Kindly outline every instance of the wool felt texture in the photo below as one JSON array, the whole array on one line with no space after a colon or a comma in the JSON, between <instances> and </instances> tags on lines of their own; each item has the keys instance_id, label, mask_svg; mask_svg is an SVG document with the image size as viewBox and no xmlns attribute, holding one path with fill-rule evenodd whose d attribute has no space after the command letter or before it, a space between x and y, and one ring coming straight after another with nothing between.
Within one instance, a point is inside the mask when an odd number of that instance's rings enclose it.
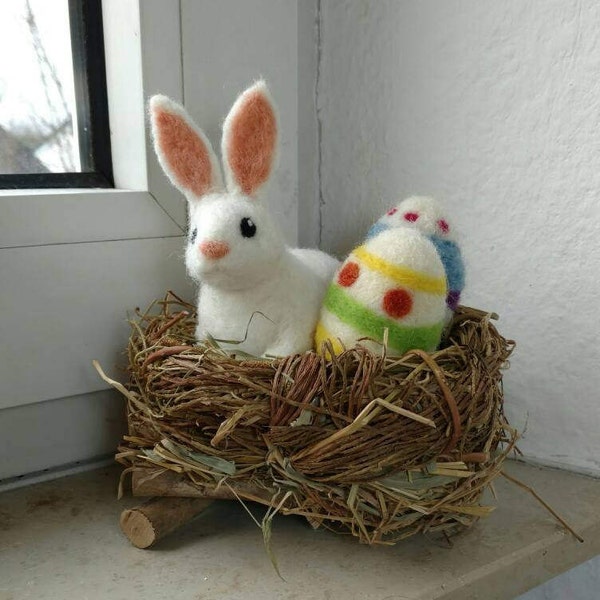
<instances>
[{"instance_id":1,"label":"wool felt texture","mask_svg":"<svg viewBox=\"0 0 600 600\"><path fill-rule=\"evenodd\" d=\"M229 252L229 246L226 242L218 241L204 241L199 246L200 252L205 256L210 259L219 259L225 257Z\"/></svg>"},{"instance_id":2,"label":"wool felt texture","mask_svg":"<svg viewBox=\"0 0 600 600\"><path fill-rule=\"evenodd\" d=\"M374 237L383 231L396 227L406 227L413 228L423 233L434 244L443 263L447 279L448 291L446 302L449 312L447 316L447 321L460 302L461 294L465 286L465 267L455 230L442 203L430 197L420 196L413 196L404 200L392 208L371 227L367 235L367 239Z\"/></svg>"},{"instance_id":3,"label":"wool felt texture","mask_svg":"<svg viewBox=\"0 0 600 600\"><path fill-rule=\"evenodd\" d=\"M277 113L265 82L259 81L243 93L234 104L223 125L222 149L226 184L225 190L218 162L206 136L192 121L182 107L161 95L150 100L150 114L155 149L161 165L173 184L184 193L188 201L190 230L185 256L188 275L199 283L197 339L213 337L223 348L255 355L283 356L311 349L321 304L329 281L338 264L334 258L320 251L288 248L263 201L262 192L273 172L277 154L278 136Z\"/></svg>"},{"instance_id":4,"label":"wool felt texture","mask_svg":"<svg viewBox=\"0 0 600 600\"><path fill-rule=\"evenodd\" d=\"M182 107L164 95L155 95L150 99L149 108L155 149L159 162L173 185L186 195L199 197L214 191L223 189L222 175L217 158L207 137L192 121Z\"/></svg>"},{"instance_id":5,"label":"wool felt texture","mask_svg":"<svg viewBox=\"0 0 600 600\"><path fill-rule=\"evenodd\" d=\"M364 336L381 343L387 330L388 353L399 354L415 348L431 351L439 344L444 324L447 285L443 266L434 245L416 229L388 228L353 250L337 272L327 291L315 335L315 343L318 350L324 352L323 342L330 339L335 353L352 346ZM377 344L366 340L366 345L377 351Z\"/></svg>"},{"instance_id":6,"label":"wool felt texture","mask_svg":"<svg viewBox=\"0 0 600 600\"><path fill-rule=\"evenodd\" d=\"M427 292L441 294L446 290L446 283L444 279L436 276L431 276L424 272L414 270L402 264L394 264L369 251L366 246L360 246L353 251L353 256L359 259L361 263L373 270L379 272L399 284L408 286L412 289Z\"/></svg>"},{"instance_id":7,"label":"wool felt texture","mask_svg":"<svg viewBox=\"0 0 600 600\"><path fill-rule=\"evenodd\" d=\"M350 325L361 335L379 340L383 339L383 330L388 328L388 347L401 354L413 348L420 348L428 350L434 349L439 342L443 326L441 322L426 326L414 327L406 327L399 324L393 319L384 317L367 308L338 286L330 285L324 300L324 307L344 323ZM397 318L401 319L403 314Z\"/></svg>"},{"instance_id":8,"label":"wool felt texture","mask_svg":"<svg viewBox=\"0 0 600 600\"><path fill-rule=\"evenodd\" d=\"M254 195L269 178L277 152L278 125L275 110L265 83L260 82L239 96L223 125L222 154L226 161L225 171L228 188L233 191L239 191L248 196Z\"/></svg>"},{"instance_id":9,"label":"wool felt texture","mask_svg":"<svg viewBox=\"0 0 600 600\"><path fill-rule=\"evenodd\" d=\"M430 239L436 248L444 266L449 289L460 292L464 289L465 283L465 274L464 265L460 249L457 243L453 241L441 238L437 236L431 236Z\"/></svg>"}]
</instances>

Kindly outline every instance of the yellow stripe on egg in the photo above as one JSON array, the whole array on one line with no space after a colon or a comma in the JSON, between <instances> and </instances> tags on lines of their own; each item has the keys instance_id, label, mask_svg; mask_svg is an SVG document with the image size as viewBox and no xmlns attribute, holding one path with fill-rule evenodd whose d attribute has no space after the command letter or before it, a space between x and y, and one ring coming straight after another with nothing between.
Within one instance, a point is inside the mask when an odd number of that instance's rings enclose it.
<instances>
[{"instance_id":1,"label":"yellow stripe on egg","mask_svg":"<svg viewBox=\"0 0 600 600\"><path fill-rule=\"evenodd\" d=\"M377 272L393 280L397 283L416 291L420 291L440 296L446 296L447 290L447 286L445 277L436 277L430 276L402 265L395 265L381 258L370 252L364 246L360 246L351 252L355 258L359 260L361 264L372 270Z\"/></svg>"},{"instance_id":2,"label":"yellow stripe on egg","mask_svg":"<svg viewBox=\"0 0 600 600\"><path fill-rule=\"evenodd\" d=\"M317 352L321 353L325 351L322 346L325 341L329 340L332 346L335 355L341 354L344 350L344 348L338 338L329 333L322 320L317 323L315 335L315 344Z\"/></svg>"}]
</instances>

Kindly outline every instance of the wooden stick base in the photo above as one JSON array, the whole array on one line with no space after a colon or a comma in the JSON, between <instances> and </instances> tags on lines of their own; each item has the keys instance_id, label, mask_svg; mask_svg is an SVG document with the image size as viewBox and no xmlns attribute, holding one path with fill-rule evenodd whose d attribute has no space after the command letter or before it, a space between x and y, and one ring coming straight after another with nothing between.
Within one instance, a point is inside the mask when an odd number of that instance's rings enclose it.
<instances>
[{"instance_id":1,"label":"wooden stick base","mask_svg":"<svg viewBox=\"0 0 600 600\"><path fill-rule=\"evenodd\" d=\"M205 498L234 500L240 498L261 503L270 506L275 492L252 486L236 480L234 493L229 485L221 485L217 489L195 486L186 476L159 468L144 468L131 472L133 496L162 497Z\"/></svg>"},{"instance_id":2,"label":"wooden stick base","mask_svg":"<svg viewBox=\"0 0 600 600\"><path fill-rule=\"evenodd\" d=\"M141 548L148 548L173 531L189 521L202 512L214 501L209 498L194 498L160 497L154 498L135 508L122 511L120 519L120 525L122 530L134 546Z\"/></svg>"}]
</instances>

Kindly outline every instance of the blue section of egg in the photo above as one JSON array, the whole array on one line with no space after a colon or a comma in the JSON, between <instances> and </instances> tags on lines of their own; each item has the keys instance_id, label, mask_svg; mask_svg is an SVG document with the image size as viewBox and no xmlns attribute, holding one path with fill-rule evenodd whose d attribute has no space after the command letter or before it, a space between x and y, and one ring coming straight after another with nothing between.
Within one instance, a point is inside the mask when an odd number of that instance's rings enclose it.
<instances>
[{"instance_id":1,"label":"blue section of egg","mask_svg":"<svg viewBox=\"0 0 600 600\"><path fill-rule=\"evenodd\" d=\"M374 237L383 231L390 229L390 226L380 221L378 221L373 224L369 230L366 235L366 241Z\"/></svg>"},{"instance_id":2,"label":"blue section of egg","mask_svg":"<svg viewBox=\"0 0 600 600\"><path fill-rule=\"evenodd\" d=\"M463 290L465 283L465 273L464 266L459 246L454 242L435 236L430 236L429 238L435 246L442 262L445 270L448 283L449 290Z\"/></svg>"}]
</instances>

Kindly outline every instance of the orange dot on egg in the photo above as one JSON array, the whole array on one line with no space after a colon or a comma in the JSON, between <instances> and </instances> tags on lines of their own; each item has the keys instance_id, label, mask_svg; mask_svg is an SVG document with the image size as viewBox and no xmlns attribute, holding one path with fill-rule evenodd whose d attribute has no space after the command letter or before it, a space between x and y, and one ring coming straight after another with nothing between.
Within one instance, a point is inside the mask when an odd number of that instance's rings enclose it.
<instances>
[{"instance_id":1,"label":"orange dot on egg","mask_svg":"<svg viewBox=\"0 0 600 600\"><path fill-rule=\"evenodd\" d=\"M338 276L338 282L341 286L345 287L349 287L353 285L358 278L360 273L360 269L358 264L353 262L349 262L342 268Z\"/></svg>"},{"instance_id":2,"label":"orange dot on egg","mask_svg":"<svg viewBox=\"0 0 600 600\"><path fill-rule=\"evenodd\" d=\"M411 294L407 290L400 288L386 291L383 300L383 310L390 316L397 319L405 317L412 311L413 301Z\"/></svg>"}]
</instances>

